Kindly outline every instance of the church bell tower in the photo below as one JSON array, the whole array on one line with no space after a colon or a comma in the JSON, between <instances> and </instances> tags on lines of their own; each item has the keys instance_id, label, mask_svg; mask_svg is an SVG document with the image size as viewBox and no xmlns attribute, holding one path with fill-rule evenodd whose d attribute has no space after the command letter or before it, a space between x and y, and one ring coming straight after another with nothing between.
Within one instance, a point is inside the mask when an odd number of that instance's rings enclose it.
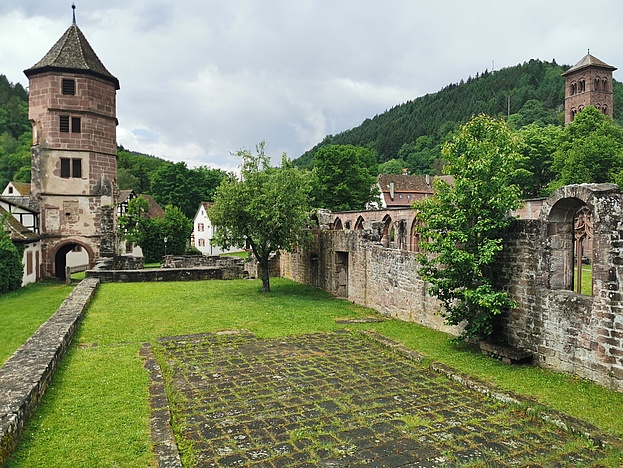
<instances>
[{"instance_id":1,"label":"church bell tower","mask_svg":"<svg viewBox=\"0 0 623 468\"><path fill-rule=\"evenodd\" d=\"M568 124L574 120L575 115L588 105L592 105L608 116L613 117L613 82L612 73L617 69L592 56L589 51L578 63L562 74L565 78L565 124Z\"/></svg>"},{"instance_id":2,"label":"church bell tower","mask_svg":"<svg viewBox=\"0 0 623 468\"><path fill-rule=\"evenodd\" d=\"M65 278L65 257L68 252L85 250L90 268L98 257L115 255L115 200L117 172L116 115L116 92L119 88L119 81L104 66L77 25L74 12L73 23L42 59L32 67L24 71L29 80L29 118L32 124L33 140L32 153L31 194L33 205L40 211L43 263L43 276Z\"/></svg>"}]
</instances>

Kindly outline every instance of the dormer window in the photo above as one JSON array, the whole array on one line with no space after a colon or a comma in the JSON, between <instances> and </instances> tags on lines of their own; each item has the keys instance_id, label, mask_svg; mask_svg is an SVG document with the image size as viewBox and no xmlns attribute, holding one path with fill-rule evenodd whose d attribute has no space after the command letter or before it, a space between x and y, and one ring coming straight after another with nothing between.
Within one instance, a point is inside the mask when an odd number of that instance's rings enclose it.
<instances>
[{"instance_id":1,"label":"dormer window","mask_svg":"<svg viewBox=\"0 0 623 468\"><path fill-rule=\"evenodd\" d=\"M62 94L65 95L75 95L75 80L73 79L62 79Z\"/></svg>"}]
</instances>

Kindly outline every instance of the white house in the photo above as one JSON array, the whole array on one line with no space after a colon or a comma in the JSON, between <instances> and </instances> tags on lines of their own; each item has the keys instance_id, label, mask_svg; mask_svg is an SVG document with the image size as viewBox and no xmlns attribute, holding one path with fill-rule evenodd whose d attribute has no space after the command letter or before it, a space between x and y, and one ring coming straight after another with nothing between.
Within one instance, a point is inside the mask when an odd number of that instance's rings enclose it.
<instances>
[{"instance_id":1,"label":"white house","mask_svg":"<svg viewBox=\"0 0 623 468\"><path fill-rule=\"evenodd\" d=\"M207 212L212 203L206 202L202 202L199 207L193 221L193 232L191 240L191 245L192 245L202 252L202 254L207 256L214 255L218 255L225 253L241 251L243 249L237 248L232 248L227 250L223 250L216 246L211 246L211 241L217 228L213 225L208 217Z\"/></svg>"}]
</instances>

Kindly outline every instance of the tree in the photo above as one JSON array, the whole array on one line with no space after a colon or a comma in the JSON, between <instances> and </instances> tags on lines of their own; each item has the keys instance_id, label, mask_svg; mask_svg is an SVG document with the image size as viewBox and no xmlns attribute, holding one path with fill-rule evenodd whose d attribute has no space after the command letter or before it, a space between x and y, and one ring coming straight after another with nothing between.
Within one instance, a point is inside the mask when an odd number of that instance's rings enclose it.
<instances>
[{"instance_id":1,"label":"tree","mask_svg":"<svg viewBox=\"0 0 623 468\"><path fill-rule=\"evenodd\" d=\"M19 250L13 243L9 235L5 230L5 226L7 221L5 217L11 214L6 214L0 218L0 294L15 290L21 287L24 270L22 259L22 254Z\"/></svg>"},{"instance_id":2,"label":"tree","mask_svg":"<svg viewBox=\"0 0 623 468\"><path fill-rule=\"evenodd\" d=\"M208 212L208 216L217 228L212 243L226 249L235 246L249 245L261 271L262 287L263 292L270 292L269 259L271 254L280 250L290 250L307 238L308 234L307 228L310 211L308 203L309 184L304 174L292 166L284 153L280 168L270 167L269 159L265 154L265 142L256 145L256 156L247 150L238 150L237 155L242 158L241 180L225 179L217 189L214 203Z\"/></svg>"},{"instance_id":3,"label":"tree","mask_svg":"<svg viewBox=\"0 0 623 468\"><path fill-rule=\"evenodd\" d=\"M575 116L574 120L564 130L558 149L554 154L553 168L557 174L556 180L552 184L552 189L564 185L586 183L623 182L623 129L613 122L611 118L603 114L593 106L588 106Z\"/></svg>"},{"instance_id":4,"label":"tree","mask_svg":"<svg viewBox=\"0 0 623 468\"><path fill-rule=\"evenodd\" d=\"M160 261L165 254L165 249L167 254L178 255L185 254L192 229L192 222L176 207L168 204L165 208L165 214L163 218L149 218L147 214L149 206L147 200L139 196L129 202L127 212L118 219L119 229L122 238L141 247L146 262L150 263ZM165 248L165 237L167 239Z\"/></svg>"},{"instance_id":5,"label":"tree","mask_svg":"<svg viewBox=\"0 0 623 468\"><path fill-rule=\"evenodd\" d=\"M519 129L519 135L521 139L520 153L527 158L523 166L531 173L524 178L519 183L522 189L522 194L524 198L542 197L549 195L550 191L548 187L554 178L554 173L552 168L553 160L553 155L558 147L563 131L561 127L554 125L548 125L543 127L536 124L531 124Z\"/></svg>"},{"instance_id":6,"label":"tree","mask_svg":"<svg viewBox=\"0 0 623 468\"><path fill-rule=\"evenodd\" d=\"M159 204L164 205L170 204L179 207L187 217L192 218L202 201L211 201L216 189L222 180L227 177L227 173L217 169L211 169L207 167L201 167L194 169L189 169L184 162L163 164L152 174L151 193Z\"/></svg>"},{"instance_id":7,"label":"tree","mask_svg":"<svg viewBox=\"0 0 623 468\"><path fill-rule=\"evenodd\" d=\"M319 149L315 157L315 166L312 173L313 183L312 204L318 208L326 208L332 210L362 210L367 203L375 199L378 194L375 190L376 177L378 173L378 167L375 154L369 149L348 145L331 145Z\"/></svg>"},{"instance_id":8,"label":"tree","mask_svg":"<svg viewBox=\"0 0 623 468\"><path fill-rule=\"evenodd\" d=\"M403 171L407 166L405 161L401 159L391 159L378 165L378 170L379 174L403 174Z\"/></svg>"},{"instance_id":9,"label":"tree","mask_svg":"<svg viewBox=\"0 0 623 468\"><path fill-rule=\"evenodd\" d=\"M510 211L520 206L520 189L512 183L522 158L518 153L518 139L502 121L480 114L463 126L458 134L444 146L442 153L447 162L444 173L455 176L452 185L442 180L435 180L434 196L414 203L416 218L420 224L421 246L424 252L419 258L421 265L419 273L430 285L430 292L439 298L443 308L441 312L449 325L465 325L459 339L486 339L492 332L495 317L514 304L507 293L495 290L491 266L502 247L501 233L512 221Z\"/></svg>"}]
</instances>

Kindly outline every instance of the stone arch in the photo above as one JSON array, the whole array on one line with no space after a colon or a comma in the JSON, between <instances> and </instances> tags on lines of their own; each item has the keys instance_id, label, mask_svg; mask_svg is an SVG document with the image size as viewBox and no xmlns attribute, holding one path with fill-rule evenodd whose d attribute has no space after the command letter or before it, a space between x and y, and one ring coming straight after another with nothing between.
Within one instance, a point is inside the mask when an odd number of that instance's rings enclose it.
<instances>
[{"instance_id":1,"label":"stone arch","mask_svg":"<svg viewBox=\"0 0 623 468\"><path fill-rule=\"evenodd\" d=\"M91 268L95 263L95 254L92 248L86 243L73 239L67 239L56 244L50 252L50 256L53 260L53 275L60 279L65 279L66 275L66 255L77 247L79 247L85 250L88 256L88 268Z\"/></svg>"},{"instance_id":2,"label":"stone arch","mask_svg":"<svg viewBox=\"0 0 623 468\"><path fill-rule=\"evenodd\" d=\"M364 218L360 214L356 220L354 227L354 230L363 230Z\"/></svg>"},{"instance_id":3,"label":"stone arch","mask_svg":"<svg viewBox=\"0 0 623 468\"><path fill-rule=\"evenodd\" d=\"M383 229L381 238L381 242L384 247L390 247L392 241L393 231L393 224L391 216L388 214L383 217L382 221L383 225Z\"/></svg>"},{"instance_id":4,"label":"stone arch","mask_svg":"<svg viewBox=\"0 0 623 468\"><path fill-rule=\"evenodd\" d=\"M341 219L338 217L336 217L334 221L333 226L334 230L343 230L343 227Z\"/></svg>"},{"instance_id":5,"label":"stone arch","mask_svg":"<svg viewBox=\"0 0 623 468\"><path fill-rule=\"evenodd\" d=\"M598 273L607 254L594 247L598 244L594 240L608 234L608 216L602 224L600 209L606 214L620 206L620 188L613 184L583 184L566 186L559 189L544 203L540 218L546 223L547 229L546 247L547 283L551 289L561 289L582 291L583 273L595 275ZM592 295L594 282L584 281L584 294Z\"/></svg>"}]
</instances>

